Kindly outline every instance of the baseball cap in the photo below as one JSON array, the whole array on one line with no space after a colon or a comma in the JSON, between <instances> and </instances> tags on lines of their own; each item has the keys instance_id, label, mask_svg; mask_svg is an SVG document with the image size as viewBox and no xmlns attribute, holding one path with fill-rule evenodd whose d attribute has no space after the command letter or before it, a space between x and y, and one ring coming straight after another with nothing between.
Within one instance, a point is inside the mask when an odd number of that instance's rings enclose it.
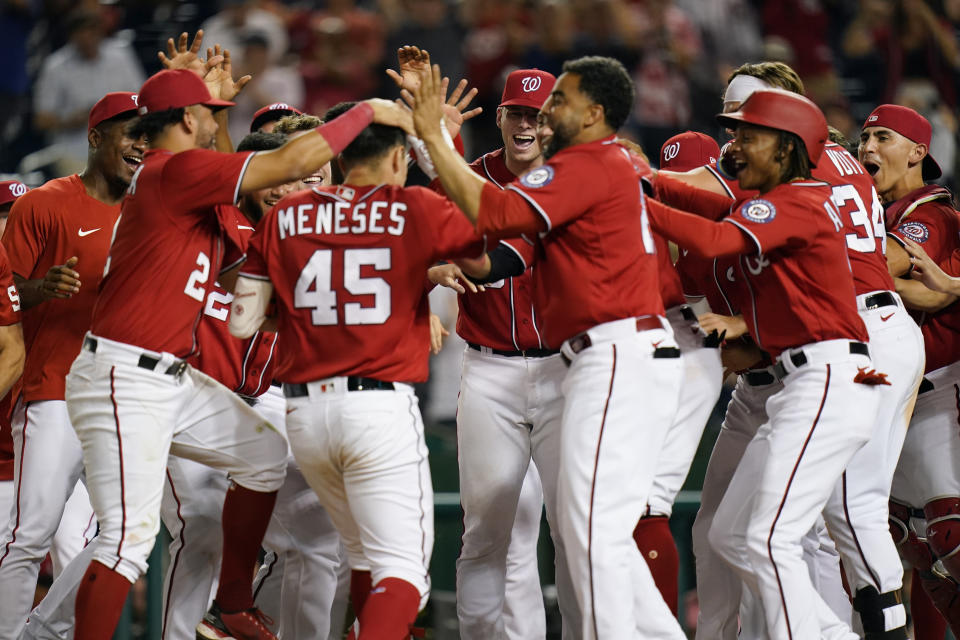
<instances>
[{"instance_id":1,"label":"baseball cap","mask_svg":"<svg viewBox=\"0 0 960 640\"><path fill-rule=\"evenodd\" d=\"M92 129L102 122L127 112L132 116L137 114L138 106L138 95L132 92L112 92L107 94L96 103L91 109L88 120L88 131Z\"/></svg>"},{"instance_id":2,"label":"baseball cap","mask_svg":"<svg viewBox=\"0 0 960 640\"><path fill-rule=\"evenodd\" d=\"M250 128L250 132L256 131L269 122L276 121L286 116L295 115L302 115L302 111L285 103L278 102L266 106L256 111L251 122Z\"/></svg>"},{"instance_id":3,"label":"baseball cap","mask_svg":"<svg viewBox=\"0 0 960 640\"><path fill-rule=\"evenodd\" d=\"M157 112L200 104L213 108L220 108L234 106L233 102L212 98L203 80L193 72L185 69L165 69L151 76L140 89L138 101L140 116Z\"/></svg>"},{"instance_id":4,"label":"baseball cap","mask_svg":"<svg viewBox=\"0 0 960 640\"><path fill-rule=\"evenodd\" d=\"M925 144L929 150L922 163L922 176L925 181L939 178L942 174L941 168L929 152L932 133L932 127L929 121L913 109L904 106L892 104L885 104L877 107L867 118L863 125L863 129L870 127L884 127L894 131L918 144Z\"/></svg>"},{"instance_id":5,"label":"baseball cap","mask_svg":"<svg viewBox=\"0 0 960 640\"><path fill-rule=\"evenodd\" d=\"M9 181L0 181L0 206L5 205L14 201L29 190L23 183L15 180Z\"/></svg>"},{"instance_id":6,"label":"baseball cap","mask_svg":"<svg viewBox=\"0 0 960 640\"><path fill-rule=\"evenodd\" d=\"M720 155L720 150L716 141L711 137L703 133L692 131L686 131L670 138L662 146L660 152L660 168L681 172L708 165L714 164Z\"/></svg>"},{"instance_id":7,"label":"baseball cap","mask_svg":"<svg viewBox=\"0 0 960 640\"><path fill-rule=\"evenodd\" d=\"M518 69L510 73L506 80L500 106L524 106L539 110L549 96L556 81L556 77L548 72L535 69Z\"/></svg>"}]
</instances>

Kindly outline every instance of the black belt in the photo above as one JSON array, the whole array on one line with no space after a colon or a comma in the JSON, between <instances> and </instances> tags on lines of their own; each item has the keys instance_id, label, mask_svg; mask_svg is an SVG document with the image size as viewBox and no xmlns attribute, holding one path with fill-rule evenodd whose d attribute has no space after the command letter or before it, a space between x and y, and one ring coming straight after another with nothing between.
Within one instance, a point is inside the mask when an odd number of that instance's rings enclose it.
<instances>
[{"instance_id":1,"label":"black belt","mask_svg":"<svg viewBox=\"0 0 960 640\"><path fill-rule=\"evenodd\" d=\"M897 302L896 298L892 292L888 291L883 291L866 297L864 301L865 309L870 310L888 306L896 306Z\"/></svg>"},{"instance_id":2,"label":"black belt","mask_svg":"<svg viewBox=\"0 0 960 640\"><path fill-rule=\"evenodd\" d=\"M663 325L659 318L655 316L647 316L636 318L636 328L637 332L645 331L655 329L662 329ZM587 332L584 332L575 336L568 341L571 350L575 354L579 353L592 345L592 341ZM680 349L676 347L659 347L654 350L653 357L658 359L663 358L679 358L681 354ZM570 359L566 355L560 354L564 362L569 367L571 363Z\"/></svg>"},{"instance_id":3,"label":"black belt","mask_svg":"<svg viewBox=\"0 0 960 640\"><path fill-rule=\"evenodd\" d=\"M474 343L467 343L469 348L482 352L486 350L490 353L501 356L512 357L542 358L559 354L559 350L546 349L542 348L536 348L512 351L486 348Z\"/></svg>"},{"instance_id":4,"label":"black belt","mask_svg":"<svg viewBox=\"0 0 960 640\"><path fill-rule=\"evenodd\" d=\"M347 391L354 391L385 390L395 390L395 386L393 382L386 382L369 378L351 376L347 378ZM284 396L288 398L306 397L308 394L308 385L303 383L294 384L284 383L283 388Z\"/></svg>"},{"instance_id":5,"label":"black belt","mask_svg":"<svg viewBox=\"0 0 960 640\"><path fill-rule=\"evenodd\" d=\"M868 346L864 343L851 341L849 344L849 354L855 354L864 355L869 357L869 351ZM801 349L790 353L789 357L794 366L798 368L806 364L808 360L805 354ZM781 380L789 374L782 362L778 361L774 366L774 372Z\"/></svg>"},{"instance_id":6,"label":"black belt","mask_svg":"<svg viewBox=\"0 0 960 640\"><path fill-rule=\"evenodd\" d=\"M138 367L153 371L157 371L157 367L160 363L162 359L142 353L137 363ZM172 376L179 377L184 372L187 366L187 362L182 360L177 360L161 373ZM84 340L83 346L86 350L96 353L99 341L91 337L87 336Z\"/></svg>"},{"instance_id":7,"label":"black belt","mask_svg":"<svg viewBox=\"0 0 960 640\"><path fill-rule=\"evenodd\" d=\"M918 391L918 395L929 392L934 390L934 384L928 378L924 377L920 383Z\"/></svg>"},{"instance_id":8,"label":"black belt","mask_svg":"<svg viewBox=\"0 0 960 640\"><path fill-rule=\"evenodd\" d=\"M743 374L747 383L751 386L765 386L773 384L778 380L773 374L768 371L762 370L750 370Z\"/></svg>"}]
</instances>

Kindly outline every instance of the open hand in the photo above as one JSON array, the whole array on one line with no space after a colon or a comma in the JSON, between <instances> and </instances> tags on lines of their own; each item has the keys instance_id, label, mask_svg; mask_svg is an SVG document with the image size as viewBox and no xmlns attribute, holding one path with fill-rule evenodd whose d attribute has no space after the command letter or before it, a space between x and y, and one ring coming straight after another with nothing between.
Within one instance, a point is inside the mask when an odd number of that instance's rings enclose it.
<instances>
[{"instance_id":1,"label":"open hand","mask_svg":"<svg viewBox=\"0 0 960 640\"><path fill-rule=\"evenodd\" d=\"M220 60L217 64L210 66L203 78L212 98L230 101L238 95L243 88L253 77L249 74L235 80L232 75L232 62L229 50L222 49L220 45L214 45L216 47L207 49L208 60Z\"/></svg>"},{"instance_id":2,"label":"open hand","mask_svg":"<svg viewBox=\"0 0 960 640\"><path fill-rule=\"evenodd\" d=\"M485 290L482 285L478 286L470 280L467 277L459 266L452 263L431 267L428 271L428 278L432 283L452 289L460 294L465 294L467 289L474 293L481 292Z\"/></svg>"},{"instance_id":3,"label":"open hand","mask_svg":"<svg viewBox=\"0 0 960 640\"><path fill-rule=\"evenodd\" d=\"M203 39L203 30L198 30L188 48L188 32L181 33L176 43L172 37L167 40L167 54L158 51L158 57L165 69L187 69L204 78L211 69L223 61L223 57L212 57L208 56L207 61L200 57L200 53Z\"/></svg>"},{"instance_id":4,"label":"open hand","mask_svg":"<svg viewBox=\"0 0 960 640\"><path fill-rule=\"evenodd\" d=\"M921 281L927 288L936 291L956 295L957 290L960 286L960 280L949 275L931 258L919 244L904 237L905 249L910 256L910 260L912 267L910 274L911 278Z\"/></svg>"},{"instance_id":5,"label":"open hand","mask_svg":"<svg viewBox=\"0 0 960 640\"><path fill-rule=\"evenodd\" d=\"M429 58L416 46L407 45L399 48L397 53L399 73L392 69L387 69L386 73L397 85L401 89L405 89L412 92L419 87L420 81L419 73L429 68Z\"/></svg>"}]
</instances>

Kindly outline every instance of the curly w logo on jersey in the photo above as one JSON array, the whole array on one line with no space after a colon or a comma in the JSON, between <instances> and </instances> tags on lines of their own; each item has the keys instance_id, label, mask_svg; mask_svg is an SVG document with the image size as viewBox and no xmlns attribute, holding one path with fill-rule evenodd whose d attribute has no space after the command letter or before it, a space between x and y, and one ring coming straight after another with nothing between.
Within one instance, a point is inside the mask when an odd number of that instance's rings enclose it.
<instances>
[{"instance_id":1,"label":"curly w logo on jersey","mask_svg":"<svg viewBox=\"0 0 960 640\"><path fill-rule=\"evenodd\" d=\"M921 222L906 222L900 226L898 230L911 239L919 243L925 243L929 238L930 234L929 230L925 224Z\"/></svg>"}]
</instances>

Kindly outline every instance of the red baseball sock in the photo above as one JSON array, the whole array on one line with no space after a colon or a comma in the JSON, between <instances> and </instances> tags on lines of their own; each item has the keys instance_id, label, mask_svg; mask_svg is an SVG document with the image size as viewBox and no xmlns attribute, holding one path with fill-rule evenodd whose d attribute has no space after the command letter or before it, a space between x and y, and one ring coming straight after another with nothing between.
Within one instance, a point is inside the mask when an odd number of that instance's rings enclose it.
<instances>
[{"instance_id":1,"label":"red baseball sock","mask_svg":"<svg viewBox=\"0 0 960 640\"><path fill-rule=\"evenodd\" d=\"M679 562L677 547L669 527L669 519L665 516L645 516L640 519L633 533L633 537L649 568L658 589L674 616L678 616L678 584Z\"/></svg>"},{"instance_id":2,"label":"red baseball sock","mask_svg":"<svg viewBox=\"0 0 960 640\"><path fill-rule=\"evenodd\" d=\"M355 614L358 619L368 597L372 589L372 576L370 571L351 570L351 576L350 591L351 603Z\"/></svg>"},{"instance_id":3,"label":"red baseball sock","mask_svg":"<svg viewBox=\"0 0 960 640\"><path fill-rule=\"evenodd\" d=\"M223 555L216 601L224 612L235 612L252 608L254 604L252 593L252 579L261 543L275 503L277 492L257 492L232 483L225 497L222 518L223 540Z\"/></svg>"},{"instance_id":4,"label":"red baseball sock","mask_svg":"<svg viewBox=\"0 0 960 640\"><path fill-rule=\"evenodd\" d=\"M399 578L385 578L379 582L369 595L359 617L359 626L360 632L358 640L406 640L410 637L412 625L419 611L420 595L417 589L411 584Z\"/></svg>"},{"instance_id":5,"label":"red baseball sock","mask_svg":"<svg viewBox=\"0 0 960 640\"><path fill-rule=\"evenodd\" d=\"M935 606L923 586L917 570L913 569L910 594L910 611L914 627L914 640L941 640L945 639L947 622Z\"/></svg>"},{"instance_id":6,"label":"red baseball sock","mask_svg":"<svg viewBox=\"0 0 960 640\"><path fill-rule=\"evenodd\" d=\"M86 640L111 640L132 583L125 577L107 567L94 559L89 565L83 577L76 598L75 611L76 619L74 636Z\"/></svg>"}]
</instances>

